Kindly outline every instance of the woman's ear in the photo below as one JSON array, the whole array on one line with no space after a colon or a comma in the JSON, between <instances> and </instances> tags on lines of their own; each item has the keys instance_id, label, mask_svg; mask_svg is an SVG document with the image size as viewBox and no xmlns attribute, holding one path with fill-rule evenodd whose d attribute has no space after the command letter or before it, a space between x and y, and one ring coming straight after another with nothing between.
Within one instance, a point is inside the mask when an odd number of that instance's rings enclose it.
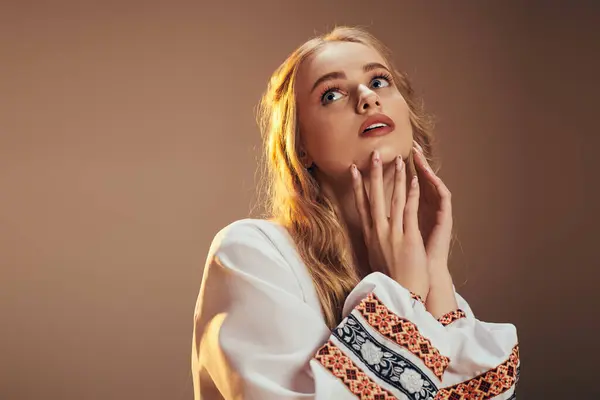
<instances>
[{"instance_id":1,"label":"woman's ear","mask_svg":"<svg viewBox=\"0 0 600 400\"><path fill-rule=\"evenodd\" d=\"M313 165L313 161L312 159L303 148L301 148L298 153L299 158L304 167L308 169L309 168Z\"/></svg>"}]
</instances>

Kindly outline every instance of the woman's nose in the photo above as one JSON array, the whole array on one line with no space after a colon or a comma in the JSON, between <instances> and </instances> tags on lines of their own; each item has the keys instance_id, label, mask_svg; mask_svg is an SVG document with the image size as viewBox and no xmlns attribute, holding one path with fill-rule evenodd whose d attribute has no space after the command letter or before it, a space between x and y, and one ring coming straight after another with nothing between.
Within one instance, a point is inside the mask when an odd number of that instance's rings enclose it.
<instances>
[{"instance_id":1,"label":"woman's nose","mask_svg":"<svg viewBox=\"0 0 600 400\"><path fill-rule=\"evenodd\" d=\"M381 107L380 99L376 92L361 84L358 89L359 94L358 98L359 100L357 106L357 113L364 113L373 108L377 108Z\"/></svg>"}]
</instances>

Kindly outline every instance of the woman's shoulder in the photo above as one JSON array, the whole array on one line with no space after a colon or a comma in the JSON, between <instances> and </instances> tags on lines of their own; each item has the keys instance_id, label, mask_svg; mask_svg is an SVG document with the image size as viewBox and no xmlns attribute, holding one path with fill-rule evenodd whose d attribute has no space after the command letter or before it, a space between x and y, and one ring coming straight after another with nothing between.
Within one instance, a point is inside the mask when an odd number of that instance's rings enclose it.
<instances>
[{"instance_id":1,"label":"woman's shoulder","mask_svg":"<svg viewBox=\"0 0 600 400\"><path fill-rule=\"evenodd\" d=\"M273 220L247 218L232 222L219 230L212 242L207 261L207 272L214 259L219 260L219 264L234 272L266 281L311 303L315 303L315 307L319 307L318 301L310 300L316 297L310 276L296 249L292 237L284 226Z\"/></svg>"},{"instance_id":2,"label":"woman's shoulder","mask_svg":"<svg viewBox=\"0 0 600 400\"><path fill-rule=\"evenodd\" d=\"M273 220L250 218L246 218L233 221L218 230L213 240L216 241L226 243L242 241L252 239L274 244L285 243L289 241L289 235L285 227Z\"/></svg>"},{"instance_id":3,"label":"woman's shoulder","mask_svg":"<svg viewBox=\"0 0 600 400\"><path fill-rule=\"evenodd\" d=\"M234 232L250 230L256 230L267 234L275 232L286 231L285 227L275 220L270 219L248 218L243 218L231 222L222 228L219 232Z\"/></svg>"},{"instance_id":4,"label":"woman's shoulder","mask_svg":"<svg viewBox=\"0 0 600 400\"><path fill-rule=\"evenodd\" d=\"M252 218L246 218L234 221L228 224L219 230L214 237L211 244L209 253L212 254L234 248L244 247L268 252L275 251L281 254L285 259L291 254L295 254L295 246L286 228L275 220L260 219Z\"/></svg>"}]
</instances>

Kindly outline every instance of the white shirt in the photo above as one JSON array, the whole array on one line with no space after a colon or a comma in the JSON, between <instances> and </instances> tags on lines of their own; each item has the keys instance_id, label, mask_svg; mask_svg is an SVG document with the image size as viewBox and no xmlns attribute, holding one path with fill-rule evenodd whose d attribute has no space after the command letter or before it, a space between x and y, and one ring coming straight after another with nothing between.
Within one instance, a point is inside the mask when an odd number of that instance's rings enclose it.
<instances>
[{"instance_id":1,"label":"white shirt","mask_svg":"<svg viewBox=\"0 0 600 400\"><path fill-rule=\"evenodd\" d=\"M427 311L421 301L394 280L381 273L373 273L365 277L348 296L344 306L343 321L332 332L326 325L312 279L289 234L282 226L266 220L244 219L230 224L215 236L208 255L194 317L192 368L196 400L229 399L287 400L292 399L408 399L412 400L471 399L514 399L520 364L516 328L510 324L485 323L476 319L465 300L456 293L459 309L437 320Z\"/></svg>"}]
</instances>

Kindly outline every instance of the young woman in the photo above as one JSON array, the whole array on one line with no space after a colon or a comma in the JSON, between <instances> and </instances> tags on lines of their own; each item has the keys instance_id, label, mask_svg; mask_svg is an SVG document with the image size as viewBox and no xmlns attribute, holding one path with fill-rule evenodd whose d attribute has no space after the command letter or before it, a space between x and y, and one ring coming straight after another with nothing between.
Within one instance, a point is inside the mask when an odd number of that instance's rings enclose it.
<instances>
[{"instance_id":1,"label":"young woman","mask_svg":"<svg viewBox=\"0 0 600 400\"><path fill-rule=\"evenodd\" d=\"M270 220L247 219L232 223L216 235L208 256L195 313L192 367L196 399L492 399L514 399L520 361L515 326L477 321L465 300L456 293L447 266L452 231L451 194L429 165L432 151L431 127L406 77L394 68L384 46L364 30L339 26L328 34L308 41L289 56L273 75L261 103L261 126L264 134L269 175Z\"/></svg>"}]
</instances>

